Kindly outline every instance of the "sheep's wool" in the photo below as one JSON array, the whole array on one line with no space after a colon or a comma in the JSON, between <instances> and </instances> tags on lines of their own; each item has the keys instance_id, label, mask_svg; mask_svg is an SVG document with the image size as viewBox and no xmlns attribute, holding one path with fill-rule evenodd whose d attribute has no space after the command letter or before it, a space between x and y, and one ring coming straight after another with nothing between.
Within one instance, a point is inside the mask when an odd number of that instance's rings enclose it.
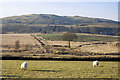
<instances>
[{"instance_id":1,"label":"sheep's wool","mask_svg":"<svg viewBox=\"0 0 120 80\"><path fill-rule=\"evenodd\" d=\"M27 62L23 62L21 65L21 69L26 69L27 67Z\"/></svg>"},{"instance_id":2,"label":"sheep's wool","mask_svg":"<svg viewBox=\"0 0 120 80\"><path fill-rule=\"evenodd\" d=\"M99 64L99 62L97 61L93 61L93 66L98 66Z\"/></svg>"}]
</instances>

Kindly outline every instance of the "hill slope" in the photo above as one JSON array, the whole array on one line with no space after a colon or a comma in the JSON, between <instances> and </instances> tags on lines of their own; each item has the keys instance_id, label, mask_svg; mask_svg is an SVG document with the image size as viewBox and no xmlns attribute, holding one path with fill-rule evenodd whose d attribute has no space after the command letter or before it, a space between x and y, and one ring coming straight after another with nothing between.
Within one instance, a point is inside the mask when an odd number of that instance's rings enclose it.
<instances>
[{"instance_id":1,"label":"hill slope","mask_svg":"<svg viewBox=\"0 0 120 80\"><path fill-rule=\"evenodd\" d=\"M110 20L105 19L93 18L84 17L76 16L60 16L49 14L32 14L30 15L16 16L3 18L2 21L3 24L7 23L11 23L24 24L53 24L68 25L72 25L87 23L95 24L98 23L117 23L117 22Z\"/></svg>"},{"instance_id":2,"label":"hill slope","mask_svg":"<svg viewBox=\"0 0 120 80\"><path fill-rule=\"evenodd\" d=\"M76 16L61 16L49 14L30 14L32 15L27 15L17 16L2 18L3 29L3 33L11 32L24 33L40 32L45 33L58 32L73 31L79 33L89 33L106 34L110 34L115 35L113 34L117 31L118 23L118 22L110 20L105 19L93 18L84 17Z\"/></svg>"}]
</instances>

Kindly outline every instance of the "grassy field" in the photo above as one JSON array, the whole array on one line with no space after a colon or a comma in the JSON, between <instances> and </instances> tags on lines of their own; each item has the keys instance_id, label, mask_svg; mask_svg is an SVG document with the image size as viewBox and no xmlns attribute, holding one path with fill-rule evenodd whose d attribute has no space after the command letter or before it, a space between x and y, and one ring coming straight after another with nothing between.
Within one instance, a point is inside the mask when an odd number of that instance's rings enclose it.
<instances>
[{"instance_id":1,"label":"grassy field","mask_svg":"<svg viewBox=\"0 0 120 80\"><path fill-rule=\"evenodd\" d=\"M25 62L22 60L2 60L2 77L5 78L118 78L118 62L105 62L105 61L103 62L101 61L99 66L97 67L92 67L92 62L90 61L43 61L29 60L25 61L28 62L28 69L26 70L25 71L20 69L20 66L22 62Z\"/></svg>"},{"instance_id":2,"label":"grassy field","mask_svg":"<svg viewBox=\"0 0 120 80\"><path fill-rule=\"evenodd\" d=\"M71 41L71 48L74 48L74 50L78 51L87 52L93 53L91 52L103 54L110 53L110 54L113 53L118 53L119 49L118 51L118 46L115 46L116 42L117 44L118 38L117 36L103 35L93 34L95 35L91 34L86 34L80 33L82 34L77 33L78 38L74 41ZM45 40L47 43L47 45L52 45L52 46L56 45L54 46L58 45L59 47L59 45L63 47L68 46L68 41L63 41L62 39L63 33L57 33L53 34L36 34L38 39L39 37L43 36L42 37L47 40ZM104 43L106 44L103 44Z\"/></svg>"},{"instance_id":3,"label":"grassy field","mask_svg":"<svg viewBox=\"0 0 120 80\"><path fill-rule=\"evenodd\" d=\"M20 42L20 44L25 44L23 45L28 44L35 45L39 43L35 40L35 39L30 36L30 34L1 34L0 35L2 35L2 44L4 45L8 44L6 45L14 45L17 40L21 41Z\"/></svg>"},{"instance_id":4,"label":"grassy field","mask_svg":"<svg viewBox=\"0 0 120 80\"><path fill-rule=\"evenodd\" d=\"M40 50L39 51L42 49L42 48L40 43L29 34L0 34L1 37L2 35L2 45L1 43L3 52L9 51L10 52L14 52L15 48L15 43L18 39L20 46L19 50L24 51L33 51L31 52L36 51ZM40 48L41 47L41 49Z\"/></svg>"},{"instance_id":5,"label":"grassy field","mask_svg":"<svg viewBox=\"0 0 120 80\"><path fill-rule=\"evenodd\" d=\"M71 48L74 48L74 51L70 49L67 48L68 44L68 41L62 41L62 39L63 33L47 34L37 33L33 33L33 35L31 34L1 34L2 36L2 52L15 52L15 43L18 39L20 43L20 48L18 49L22 52L31 53L38 53L36 54L43 53L58 53L56 54L63 53L72 53L76 54L77 52L77 54L82 52L95 53L105 54L108 53L112 54L115 53L115 54L118 53L118 46L115 46L116 43L113 43L118 40L116 36L101 35L93 34L95 35L91 34L82 34L84 33L78 34L77 32L78 37L79 38L74 41L71 41ZM41 44L42 42L45 46L45 47ZM101 44L103 42L106 44ZM60 47L55 47L57 46L62 46ZM114 42L111 42L112 41Z\"/></svg>"},{"instance_id":6,"label":"grassy field","mask_svg":"<svg viewBox=\"0 0 120 80\"><path fill-rule=\"evenodd\" d=\"M108 42L112 41L116 41L119 39L117 37L111 36L104 36L100 35L102 36L90 35L82 35L84 34L80 35L82 34L77 34L78 38L74 41L80 42L84 42L95 41L107 41L105 42L110 41ZM60 33L54 33L56 34L51 34L37 35L40 36L47 40L58 41L62 41L63 40L62 36L64 35Z\"/></svg>"}]
</instances>

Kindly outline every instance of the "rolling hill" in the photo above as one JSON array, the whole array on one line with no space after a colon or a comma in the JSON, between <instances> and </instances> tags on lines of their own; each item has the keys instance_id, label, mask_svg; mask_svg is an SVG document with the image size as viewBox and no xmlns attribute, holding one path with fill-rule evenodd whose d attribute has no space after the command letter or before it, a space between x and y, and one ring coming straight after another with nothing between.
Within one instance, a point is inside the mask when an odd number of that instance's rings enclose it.
<instances>
[{"instance_id":1,"label":"rolling hill","mask_svg":"<svg viewBox=\"0 0 120 80\"><path fill-rule=\"evenodd\" d=\"M114 24L118 22L110 20L105 19L93 18L84 17L76 16L60 16L49 14L32 14L30 15L16 16L3 18L2 21L3 24L8 23L24 24L52 24L67 25L73 25L86 23L87 25L89 23L90 24L105 23L114 23Z\"/></svg>"},{"instance_id":2,"label":"rolling hill","mask_svg":"<svg viewBox=\"0 0 120 80\"><path fill-rule=\"evenodd\" d=\"M29 15L15 16L10 17L2 18L1 17L2 21L2 31L3 31L2 33L14 32L15 33L36 33L38 32L45 33L60 32L73 31L77 33L86 33L101 34L116 35L116 34L118 30L118 22L106 19L94 18L85 17L77 16L61 16L49 14L33 14Z\"/></svg>"}]
</instances>

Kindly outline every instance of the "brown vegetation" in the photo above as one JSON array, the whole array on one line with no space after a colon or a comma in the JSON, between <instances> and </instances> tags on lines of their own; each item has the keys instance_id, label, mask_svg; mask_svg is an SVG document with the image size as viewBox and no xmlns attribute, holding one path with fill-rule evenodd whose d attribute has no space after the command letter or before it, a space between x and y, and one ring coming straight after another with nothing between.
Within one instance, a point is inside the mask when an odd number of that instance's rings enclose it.
<instances>
[{"instance_id":1,"label":"brown vegetation","mask_svg":"<svg viewBox=\"0 0 120 80\"><path fill-rule=\"evenodd\" d=\"M65 55L65 56L70 55L72 56L67 58L75 58L73 57L76 56L75 59L78 55L78 57L91 56L93 57L98 55L99 56L104 56L105 59L105 56L109 56L110 54L110 56L114 55L118 56L119 54L118 47L119 43L117 42L102 42L98 41L88 42L77 42L71 41L71 48L68 48L68 41L54 41L46 40L43 38L35 35L38 35L36 34L31 34L33 35L27 34L3 34L2 36L3 40L2 47L3 56L5 57L6 56L11 56L11 54L15 56L21 57L22 56L27 57L48 58L52 58L54 57L59 58L57 57L61 58L63 58L61 57ZM16 50L19 50L19 54L20 54L19 56L18 53L15 52L15 43L18 44L16 46L17 47ZM19 41L17 43L16 42L18 39ZM10 55L7 53L11 53ZM58 55L60 56L55 56ZM18 45L19 43L19 47ZM66 58L68 57L64 57Z\"/></svg>"},{"instance_id":2,"label":"brown vegetation","mask_svg":"<svg viewBox=\"0 0 120 80\"><path fill-rule=\"evenodd\" d=\"M98 56L100 55L92 56L84 56L70 55L65 55L51 54L36 54L32 55L34 54L19 53L14 53L16 54L10 53L5 53L4 55L3 53L2 59L5 60L10 60L8 59L13 60L17 60L15 59L20 60L72 60L70 61L74 60L78 60L76 61L80 60L93 61L93 60L106 61L119 61L119 56L115 55L104 55Z\"/></svg>"},{"instance_id":3,"label":"brown vegetation","mask_svg":"<svg viewBox=\"0 0 120 80\"><path fill-rule=\"evenodd\" d=\"M17 51L20 47L20 43L18 39L15 43L15 51Z\"/></svg>"},{"instance_id":4,"label":"brown vegetation","mask_svg":"<svg viewBox=\"0 0 120 80\"><path fill-rule=\"evenodd\" d=\"M21 51L32 52L30 53L37 52L39 50L40 51L41 50L39 42L33 38L30 34L1 34L2 36L2 52L13 52L18 49L19 49L20 53Z\"/></svg>"}]
</instances>

